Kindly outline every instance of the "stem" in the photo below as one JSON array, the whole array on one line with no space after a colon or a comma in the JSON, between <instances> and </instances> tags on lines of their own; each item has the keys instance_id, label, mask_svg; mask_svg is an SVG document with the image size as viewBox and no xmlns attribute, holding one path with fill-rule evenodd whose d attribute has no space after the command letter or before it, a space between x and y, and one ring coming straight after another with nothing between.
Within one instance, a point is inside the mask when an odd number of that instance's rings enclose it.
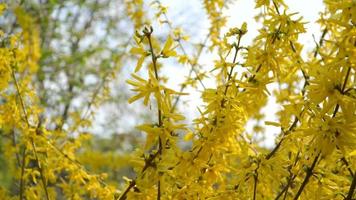
<instances>
[{"instance_id":1,"label":"stem","mask_svg":"<svg viewBox=\"0 0 356 200\"><path fill-rule=\"evenodd\" d=\"M267 160L269 160L277 151L280 147L282 143L283 142L285 137L282 137L278 144L275 147L266 157ZM295 119L293 123L288 130L288 132L292 131L296 126L298 121L299 121L298 117L295 117Z\"/></svg>"},{"instance_id":2,"label":"stem","mask_svg":"<svg viewBox=\"0 0 356 200\"><path fill-rule=\"evenodd\" d=\"M24 186L24 176L26 155L26 146L23 150L22 157L21 171L20 186L20 195L19 199L22 200L23 200Z\"/></svg>"},{"instance_id":3,"label":"stem","mask_svg":"<svg viewBox=\"0 0 356 200\"><path fill-rule=\"evenodd\" d=\"M159 80L157 65L157 58L154 52L154 51L151 39L151 35L153 31L152 27L150 31L145 31L144 33L148 40L151 54L152 61L154 69L155 77L157 80L159 85ZM162 112L160 106L159 100L157 99L156 98L158 110L158 125L160 128L163 124L162 119ZM157 187L157 200L160 200L161 198L161 191L160 180L158 180ZM159 134L158 138L159 142L158 143L158 153L161 157L162 151L162 140Z\"/></svg>"},{"instance_id":4,"label":"stem","mask_svg":"<svg viewBox=\"0 0 356 200\"><path fill-rule=\"evenodd\" d=\"M297 200L301 194L305 187L309 181L309 180L313 173L313 171L319 158L321 154L320 152L315 158L310 168L307 169L307 173L305 178L296 195L294 198L294 200Z\"/></svg>"},{"instance_id":5,"label":"stem","mask_svg":"<svg viewBox=\"0 0 356 200\"><path fill-rule=\"evenodd\" d=\"M343 95L347 84L347 82L350 74L351 68L351 67L348 67L348 68L345 79L344 78L344 82L342 86L341 92ZM334 111L332 117L333 118L335 117L339 109L340 105L338 104L337 103Z\"/></svg>"},{"instance_id":6,"label":"stem","mask_svg":"<svg viewBox=\"0 0 356 200\"><path fill-rule=\"evenodd\" d=\"M347 158L343 157L342 158L341 157L342 163L343 161L346 166L351 176L354 176L354 173L350 167L350 165L346 159Z\"/></svg>"},{"instance_id":7,"label":"stem","mask_svg":"<svg viewBox=\"0 0 356 200\"><path fill-rule=\"evenodd\" d=\"M35 158L37 163L37 166L41 176L41 181L45 192L46 198L48 200L50 199L49 196L47 188L46 180L43 172L43 167L42 169L41 164L38 157L36 147L34 142L32 138L31 140L31 144L34 151Z\"/></svg>"},{"instance_id":8,"label":"stem","mask_svg":"<svg viewBox=\"0 0 356 200\"><path fill-rule=\"evenodd\" d=\"M254 187L253 200L256 200L257 189L258 179L258 175L257 168L255 172L256 174L254 176Z\"/></svg>"},{"instance_id":9,"label":"stem","mask_svg":"<svg viewBox=\"0 0 356 200\"><path fill-rule=\"evenodd\" d=\"M272 1L275 8L278 14L279 16L280 14L280 12L277 5L275 1L274 0Z\"/></svg>"},{"instance_id":10,"label":"stem","mask_svg":"<svg viewBox=\"0 0 356 200\"><path fill-rule=\"evenodd\" d=\"M313 170L315 167L318 159L321 153L319 153L314 160L312 166L308 169L307 174L301 186L298 191L296 196L295 196L294 200L297 200L301 194L304 188L308 182L313 172ZM347 84L347 82L350 74L351 68L352 67L348 67L348 68L343 84L341 90L341 92L343 95ZM336 115L340 107L339 104L336 104L335 109L333 113L332 117L333 119ZM350 190L352 189L352 185L351 184ZM354 185L353 187L355 187Z\"/></svg>"},{"instance_id":11,"label":"stem","mask_svg":"<svg viewBox=\"0 0 356 200\"><path fill-rule=\"evenodd\" d=\"M293 165L290 165L289 171L290 175L289 180L288 178L288 182L287 184L277 196L275 199L276 200L278 200L283 194L284 192L285 194L283 199L285 200L287 196L288 192L288 190L291 184L297 176L297 174L293 174L291 170L292 167L296 165L299 159L299 156L300 152L298 152L296 156L296 157L295 161Z\"/></svg>"},{"instance_id":12,"label":"stem","mask_svg":"<svg viewBox=\"0 0 356 200\"><path fill-rule=\"evenodd\" d=\"M327 32L327 28L326 27L323 31L322 35L319 41L319 44L316 44L316 48L314 52L314 57L315 59L317 55L319 51L319 50L322 45Z\"/></svg>"},{"instance_id":13,"label":"stem","mask_svg":"<svg viewBox=\"0 0 356 200\"><path fill-rule=\"evenodd\" d=\"M120 195L119 200L125 200L126 198L127 193L129 192L131 188L135 186L136 182L135 184L135 180L131 181L129 185L125 190L121 196Z\"/></svg>"},{"instance_id":14,"label":"stem","mask_svg":"<svg viewBox=\"0 0 356 200\"><path fill-rule=\"evenodd\" d=\"M347 197L346 196L345 200L352 200L352 198L354 194L356 186L356 175L354 175L353 178L353 180L350 187Z\"/></svg>"},{"instance_id":15,"label":"stem","mask_svg":"<svg viewBox=\"0 0 356 200\"><path fill-rule=\"evenodd\" d=\"M151 154L149 158L145 161L145 164L141 172L142 175L146 170L148 167L152 166L152 163L157 156L158 154L158 150L155 154ZM126 198L127 193L131 190L130 189L136 185L136 181L134 180L130 182L130 183L123 193L118 199L121 200L125 200Z\"/></svg>"},{"instance_id":16,"label":"stem","mask_svg":"<svg viewBox=\"0 0 356 200\"><path fill-rule=\"evenodd\" d=\"M14 81L19 98L23 113L24 113L24 117L26 121L27 127L30 128L31 126L29 122L28 115L26 109L25 104L20 91L19 85L16 78L13 68L14 67L11 67L11 71L12 77ZM30 141L34 152L36 161L38 165L38 168L40 173L44 191L45 191L46 199L48 200L50 199L49 196L47 189L46 183L45 182L45 178L43 174L43 171L40 165L40 162L38 158L37 153L34 142L33 138L31 138L31 141ZM22 188L23 186L23 174L21 175L20 186L22 183ZM24 169L25 156L23 159L23 163L22 170ZM20 193L23 193L23 187L22 190L21 189ZM23 173L25 171L23 171L21 172ZM23 195L19 195L21 196ZM23 197L19 197L21 198Z\"/></svg>"},{"instance_id":17,"label":"stem","mask_svg":"<svg viewBox=\"0 0 356 200\"><path fill-rule=\"evenodd\" d=\"M293 180L295 179L296 175L294 175L290 176L290 177L287 184L277 196L275 199L276 200L278 200L283 194L284 193L285 193L284 200L286 197L286 195L288 192L289 187Z\"/></svg>"},{"instance_id":18,"label":"stem","mask_svg":"<svg viewBox=\"0 0 356 200\"><path fill-rule=\"evenodd\" d=\"M151 27L151 30L145 29L143 32L147 38L148 40L149 45L151 54L152 62L154 69L155 77L159 82L159 79L156 61L157 61L157 57L154 53L153 47L151 39L151 35L153 31ZM151 166L154 160L157 156L162 154L162 141L160 135L158 139L159 140L158 145L158 150L155 154L151 154L147 160L145 160L145 164L141 172L141 175ZM134 180L130 182L130 183L122 194L118 199L121 200L125 200L128 192L136 185L136 180ZM159 125L157 126L161 127L163 124L161 115L162 115L159 103L157 100L158 114L158 121ZM157 199L160 200L161 196L161 191L160 182L159 180L157 184L158 186L158 192Z\"/></svg>"},{"instance_id":19,"label":"stem","mask_svg":"<svg viewBox=\"0 0 356 200\"><path fill-rule=\"evenodd\" d=\"M153 32L148 32L148 33L146 32L145 34L148 40L151 54L152 61L154 69L155 77L159 83L159 78L158 73L156 61L157 61L157 57L155 56L152 43L151 38L151 33ZM160 107L159 103L157 101L158 111L158 118L159 126L163 125L162 124L161 110Z\"/></svg>"},{"instance_id":20,"label":"stem","mask_svg":"<svg viewBox=\"0 0 356 200\"><path fill-rule=\"evenodd\" d=\"M280 147L284 139L284 137L282 137L282 138L276 146L266 157L267 160L271 158L277 151ZM316 57L318 52L318 50L323 43L323 40L327 32L327 29L325 28L321 37L319 41L319 45L314 53L314 57ZM305 80L305 82L302 91L303 97L305 94L305 89L306 87L309 83L309 78L306 74L304 70L302 68L302 73ZM296 116L295 119L292 125L288 130L289 131L293 130L296 126L299 120ZM295 47L295 46L292 41L290 41L290 45L293 52L296 53L297 53ZM275 2L273 1L274 6L277 12L279 13L278 8ZM343 89L342 92L345 88L346 84L344 81ZM350 69L349 67L348 74L349 74ZM346 78L345 80L346 82L348 78ZM337 107L339 107L338 104ZM346 76L348 77L348 75ZM253 77L254 79L254 76ZM336 111L337 113L337 110Z\"/></svg>"},{"instance_id":21,"label":"stem","mask_svg":"<svg viewBox=\"0 0 356 200\"><path fill-rule=\"evenodd\" d=\"M238 41L237 45L234 45L235 51L234 57L233 60L233 64L234 64L235 64L239 50L240 50L240 44L242 35L239 35L238 40ZM228 89L230 85L229 86L229 81L230 81L232 76L233 70L235 66L235 65L233 65L230 70L229 74L228 72L228 77L226 83L227 84L225 88L224 95L224 98L225 97L226 97ZM221 102L221 107L224 108L224 103L227 101L223 98Z\"/></svg>"},{"instance_id":22,"label":"stem","mask_svg":"<svg viewBox=\"0 0 356 200\"><path fill-rule=\"evenodd\" d=\"M15 149L16 147L16 137L15 132L13 129L11 132L12 139L11 137L12 141L12 144ZM20 158L19 154L17 153L19 152L15 152L15 154L18 168L19 167L21 167Z\"/></svg>"},{"instance_id":23,"label":"stem","mask_svg":"<svg viewBox=\"0 0 356 200\"><path fill-rule=\"evenodd\" d=\"M161 189L160 183L160 179L158 182L157 195L157 200L160 200L161 198L161 191L160 187Z\"/></svg>"},{"instance_id":24,"label":"stem","mask_svg":"<svg viewBox=\"0 0 356 200\"><path fill-rule=\"evenodd\" d=\"M239 47L242 35L240 35L238 39L238 41L237 45L234 45L235 49L236 49L233 60L233 63L235 63L237 58L238 53L240 49L240 47ZM224 97L221 101L220 106L221 104L221 108L224 108L225 106L225 101L226 103L225 97L227 93L228 87L229 89L229 84L227 84L224 92ZM231 79L234 66L232 66L232 67L229 73L228 72L228 77L226 83L228 83L230 80ZM203 148L203 146L201 146L198 151L193 158L194 161L196 159ZM214 121L217 121L217 116L215 116ZM211 128L210 132L214 131L213 130L213 128Z\"/></svg>"}]
</instances>

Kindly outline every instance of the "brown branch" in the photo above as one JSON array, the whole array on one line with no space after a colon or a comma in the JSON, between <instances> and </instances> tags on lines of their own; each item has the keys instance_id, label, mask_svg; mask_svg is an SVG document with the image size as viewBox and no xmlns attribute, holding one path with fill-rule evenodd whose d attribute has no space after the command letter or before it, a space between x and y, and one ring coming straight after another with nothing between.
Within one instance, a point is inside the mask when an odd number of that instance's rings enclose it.
<instances>
[{"instance_id":1,"label":"brown branch","mask_svg":"<svg viewBox=\"0 0 356 200\"><path fill-rule=\"evenodd\" d=\"M318 44L316 44L316 48L314 52L314 58L316 57L319 52L319 50L322 45L327 32L328 31L326 27L323 31L323 32Z\"/></svg>"},{"instance_id":2,"label":"brown branch","mask_svg":"<svg viewBox=\"0 0 356 200\"><path fill-rule=\"evenodd\" d=\"M267 161L268 160L277 152L285 138L284 136L286 135L283 135L283 136L279 142L274 148L266 157ZM294 130L294 129L296 126L299 120L298 117L295 116L294 122L293 123L288 130L287 133L293 130Z\"/></svg>"},{"instance_id":3,"label":"brown branch","mask_svg":"<svg viewBox=\"0 0 356 200\"><path fill-rule=\"evenodd\" d=\"M312 175L313 171L313 170L315 167L318 159L321 153L319 153L314 160L314 161L311 167L309 168L308 169L306 176L294 199L295 200L297 200L301 194L304 188L307 184L311 175ZM348 67L348 68L343 84L341 90L341 92L343 95L348 81L351 69L351 67ZM333 118L335 117L339 109L339 104L336 104L332 117ZM350 189L352 189L351 187Z\"/></svg>"},{"instance_id":4,"label":"brown branch","mask_svg":"<svg viewBox=\"0 0 356 200\"><path fill-rule=\"evenodd\" d=\"M258 167L255 171L256 174L254 176L254 189L253 196L253 200L256 200L257 189L258 179L258 172L257 171Z\"/></svg>"},{"instance_id":5,"label":"brown branch","mask_svg":"<svg viewBox=\"0 0 356 200\"><path fill-rule=\"evenodd\" d=\"M291 175L288 180L288 183L287 184L277 196L275 199L276 200L277 200L284 194L285 194L284 199L285 199L288 192L288 190L292 182L297 176L292 174Z\"/></svg>"},{"instance_id":6,"label":"brown branch","mask_svg":"<svg viewBox=\"0 0 356 200\"><path fill-rule=\"evenodd\" d=\"M342 157L341 160L346 166L351 176L354 176L354 173L351 168L349 163L348 162L345 157Z\"/></svg>"},{"instance_id":7,"label":"brown branch","mask_svg":"<svg viewBox=\"0 0 356 200\"><path fill-rule=\"evenodd\" d=\"M309 181L309 180L313 173L313 171L319 158L321 154L322 153L318 153L318 154L315 158L310 168L307 169L307 173L304 179L302 184L299 189L295 197L294 196L294 200L297 200L301 194L305 187Z\"/></svg>"},{"instance_id":8,"label":"brown branch","mask_svg":"<svg viewBox=\"0 0 356 200\"><path fill-rule=\"evenodd\" d=\"M346 196L345 200L352 200L352 196L353 197L355 193L356 183L356 175L354 175L353 178L353 180L350 186L350 187L347 197Z\"/></svg>"},{"instance_id":9,"label":"brown branch","mask_svg":"<svg viewBox=\"0 0 356 200\"><path fill-rule=\"evenodd\" d=\"M288 192L288 190L290 186L294 180L297 176L297 174L293 174L293 172L291 170L292 167L296 165L299 160L299 156L300 152L298 152L296 156L296 158L294 164L289 166L289 170L290 176L288 180L288 183L287 184L277 196L275 199L276 200L277 200L284 194L282 193L286 194L284 196L284 200L286 199Z\"/></svg>"},{"instance_id":10,"label":"brown branch","mask_svg":"<svg viewBox=\"0 0 356 200\"><path fill-rule=\"evenodd\" d=\"M160 78L159 80L157 65L157 58L159 58L155 55L151 39L151 35L153 31L152 27L150 27L150 30L146 29L143 31L145 35L148 40L149 44L151 57L154 69L155 77L159 83ZM159 126L162 126L162 116L161 118L162 113L161 111L159 102L157 100L158 114L158 118Z\"/></svg>"},{"instance_id":11,"label":"brown branch","mask_svg":"<svg viewBox=\"0 0 356 200\"><path fill-rule=\"evenodd\" d=\"M155 77L159 84L159 78L157 66L157 56L155 55L151 39L151 35L153 31L152 27L150 27L150 30L146 29L143 32L148 40L149 44L152 61L154 69ZM158 125L160 128L163 124L162 119L162 113L158 99L157 98L158 120ZM158 180L157 187L157 200L160 200L161 198L161 191L160 180ZM162 153L162 140L160 134L158 137L159 142L158 145L158 152L160 156Z\"/></svg>"},{"instance_id":12,"label":"brown branch","mask_svg":"<svg viewBox=\"0 0 356 200\"><path fill-rule=\"evenodd\" d=\"M129 185L125 190L122 195L117 199L121 200L125 200L128 193L131 189L131 188L135 186L136 184L135 180L132 180Z\"/></svg>"},{"instance_id":13,"label":"brown branch","mask_svg":"<svg viewBox=\"0 0 356 200\"><path fill-rule=\"evenodd\" d=\"M155 154L150 154L149 158L146 161L145 159L145 164L142 170L141 169L141 174L143 174L149 166L150 167L154 165L152 164L155 158L158 156L159 152L158 150ZM128 186L122 194L118 199L121 200L125 200L126 198L127 193L136 185L136 181L134 180L132 180Z\"/></svg>"}]
</instances>

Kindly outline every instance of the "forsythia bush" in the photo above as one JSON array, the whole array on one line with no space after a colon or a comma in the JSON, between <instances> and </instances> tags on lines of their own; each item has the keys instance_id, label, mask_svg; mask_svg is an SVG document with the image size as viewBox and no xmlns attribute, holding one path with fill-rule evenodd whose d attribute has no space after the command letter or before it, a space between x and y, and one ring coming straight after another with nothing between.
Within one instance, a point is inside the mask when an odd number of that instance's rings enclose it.
<instances>
[{"instance_id":1,"label":"forsythia bush","mask_svg":"<svg viewBox=\"0 0 356 200\"><path fill-rule=\"evenodd\" d=\"M127 82L134 93L128 103L143 104L155 110L154 122L138 125L137 129L145 134L145 143L131 154L118 158L113 151L104 153L91 152L86 143L92 139L90 133L77 131L85 125L80 118L67 129L51 129L46 126L47 121L40 116L47 111L41 106L34 86L41 53L38 28L34 19L20 7L7 8L6 4L0 4L0 12L13 9L22 32L7 34L0 32L0 132L2 139L1 153L6 162L6 173L11 175L12 185L1 184L0 199L209 199L355 199L356 135L356 2L352 0L324 0L325 11L320 14L319 22L322 28L322 35L313 51L302 57L303 44L299 43L298 36L306 31L302 17L290 12L287 5L281 0L256 0L256 7L262 11L257 17L263 25L253 43L247 46L241 44L248 33L248 24L244 23L223 33L226 21L223 11L229 3L223 0L206 0L202 1L210 22L209 33L194 55L188 55L183 43L189 38L167 18L167 8L155 0L151 5L157 12L152 18L145 12L144 1L127 0L124 4L136 30L134 37L135 44L128 53L137 57L136 67ZM273 92L282 108L278 113L279 121L264 123L281 128L274 149L266 149L253 139L254 134L244 132L248 119L261 119L261 111L271 95L266 86L272 83L279 85ZM199 109L200 116L194 120L192 128L183 123L184 117L180 112L184 107L177 106L181 95L189 95L183 90L200 85L204 88L201 97L205 105ZM190 73L178 92L166 86L167 78L161 74L167 59L190 67ZM155 28L147 24L155 20L167 23L171 31L163 42L155 36ZM134 176L123 177L124 182L110 179L108 173L128 164L134 171ZM218 59L205 72L199 63L199 58L207 47ZM216 88L205 88L204 81L208 77L215 77ZM98 172L100 167L106 167L107 173Z\"/></svg>"}]
</instances>

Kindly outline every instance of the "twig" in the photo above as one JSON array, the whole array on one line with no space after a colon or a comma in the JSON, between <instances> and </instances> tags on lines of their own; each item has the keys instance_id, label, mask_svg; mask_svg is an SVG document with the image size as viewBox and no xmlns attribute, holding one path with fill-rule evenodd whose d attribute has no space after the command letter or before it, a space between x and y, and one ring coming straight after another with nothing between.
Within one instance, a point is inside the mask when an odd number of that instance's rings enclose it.
<instances>
[{"instance_id":1,"label":"twig","mask_svg":"<svg viewBox=\"0 0 356 200\"><path fill-rule=\"evenodd\" d=\"M353 195L354 195L356 184L356 175L354 175L353 178L353 180L350 186L350 187L347 197L346 196L345 200L352 200Z\"/></svg>"},{"instance_id":2,"label":"twig","mask_svg":"<svg viewBox=\"0 0 356 200\"><path fill-rule=\"evenodd\" d=\"M310 168L307 169L307 173L305 178L296 195L294 198L294 200L297 200L301 194L305 187L309 181L309 180L313 173L313 171L319 158L321 154L322 153L318 153L318 154L315 158Z\"/></svg>"},{"instance_id":3,"label":"twig","mask_svg":"<svg viewBox=\"0 0 356 200\"><path fill-rule=\"evenodd\" d=\"M19 199L22 200L23 200L24 188L24 176L26 155L26 147L24 147L22 155L21 173L20 184L20 192Z\"/></svg>"},{"instance_id":4,"label":"twig","mask_svg":"<svg viewBox=\"0 0 356 200\"><path fill-rule=\"evenodd\" d=\"M253 196L253 200L256 200L257 189L258 179L258 172L257 171L258 167L255 171L256 174L254 176L254 189Z\"/></svg>"},{"instance_id":5,"label":"twig","mask_svg":"<svg viewBox=\"0 0 356 200\"><path fill-rule=\"evenodd\" d=\"M157 58L158 58L154 53L154 51L151 39L151 35L153 31L152 27L150 27L150 29L145 28L143 32L145 36L148 40L153 67L154 69L155 77L159 83L159 79L157 65ZM143 173L148 167L152 166L152 163L157 156L162 154L162 141L160 135L158 138L158 149L156 153L152 155L145 161L145 165L141 172L141 176ZM122 194L118 199L121 200L125 200L128 192L136 185L136 180L132 180L128 186ZM163 124L162 119L162 113L161 111L159 102L157 100L158 114L158 125L160 128ZM157 200L161 200L161 193L160 180L158 180L157 185Z\"/></svg>"},{"instance_id":6,"label":"twig","mask_svg":"<svg viewBox=\"0 0 356 200\"><path fill-rule=\"evenodd\" d=\"M159 78L157 66L157 58L154 52L154 51L151 39L151 35L153 31L152 27L150 27L150 30L145 29L143 32L148 40L151 54L152 61L154 69L155 77L159 84ZM157 98L158 120L158 125L160 128L163 124L162 119L162 112L160 106L159 100ZM158 180L157 187L157 200L160 200L161 198L161 191L160 180ZM162 153L162 142L160 134L158 137L159 142L158 143L158 152L160 156Z\"/></svg>"},{"instance_id":7,"label":"twig","mask_svg":"<svg viewBox=\"0 0 356 200\"><path fill-rule=\"evenodd\" d=\"M286 199L288 192L288 190L291 184L297 176L297 174L293 174L293 172L291 170L292 167L296 165L299 159L299 155L300 153L298 150L298 153L297 153L295 161L293 165L290 165L289 171L290 175L289 180L288 178L288 182L287 184L277 196L275 199L276 200L277 200L284 194L282 193L286 194L284 196L284 200Z\"/></svg>"},{"instance_id":8,"label":"twig","mask_svg":"<svg viewBox=\"0 0 356 200\"><path fill-rule=\"evenodd\" d=\"M12 66L11 69L12 78L13 78L16 88L19 98L23 113L24 113L24 117L28 128L32 127L31 126L29 121L28 116L26 109L25 104L20 91L19 85L16 78L13 68L15 66ZM37 153L34 142L33 138L30 139L30 140L35 156L35 157L41 177L42 185L43 183L43 188L45 192L46 198L48 200L50 199L48 193L46 184L45 179L43 172L43 170L40 164L40 162L38 158ZM20 184L24 185L23 184L23 173L20 182ZM24 160L22 161L25 162L25 157L22 159ZM24 162L23 165L22 168L24 168ZM21 194L20 196L22 196ZM22 191L21 192L22 194Z\"/></svg>"}]
</instances>

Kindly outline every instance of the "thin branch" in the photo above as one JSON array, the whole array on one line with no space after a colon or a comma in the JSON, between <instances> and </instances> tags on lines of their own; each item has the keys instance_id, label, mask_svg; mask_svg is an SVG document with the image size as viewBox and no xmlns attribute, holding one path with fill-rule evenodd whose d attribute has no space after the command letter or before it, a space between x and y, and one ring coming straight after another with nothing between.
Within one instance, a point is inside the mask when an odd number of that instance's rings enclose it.
<instances>
[{"instance_id":1,"label":"thin branch","mask_svg":"<svg viewBox=\"0 0 356 200\"><path fill-rule=\"evenodd\" d=\"M307 173L304 179L302 184L299 189L295 197L294 196L294 200L297 200L301 194L305 187L309 181L309 180L313 173L313 171L319 158L321 154L320 152L315 158L310 168L307 169Z\"/></svg>"},{"instance_id":2,"label":"thin branch","mask_svg":"<svg viewBox=\"0 0 356 200\"><path fill-rule=\"evenodd\" d=\"M286 135L283 135L283 136L279 142L274 148L266 157L267 161L268 160L277 152L285 138L284 136ZM287 133L295 129L296 126L299 120L297 116L296 115L293 123L288 130Z\"/></svg>"},{"instance_id":3,"label":"thin branch","mask_svg":"<svg viewBox=\"0 0 356 200\"><path fill-rule=\"evenodd\" d=\"M22 155L21 173L20 184L20 192L19 199L22 200L23 200L24 192L24 174L25 170L26 156L26 147L24 147Z\"/></svg>"},{"instance_id":4,"label":"thin branch","mask_svg":"<svg viewBox=\"0 0 356 200\"><path fill-rule=\"evenodd\" d=\"M232 67L229 73L228 72L228 77L226 81L226 85L224 93L224 97L222 99L220 103L222 109L223 108L225 107L225 101L226 103L225 97L227 93L227 91L230 85L228 83L232 77L233 67L235 66L232 66ZM242 35L240 35L238 40L238 44L233 46L235 47L235 53L234 55L233 62L234 63L235 63L237 58L238 53L241 48L239 47L240 43L240 42ZM203 146L200 146L200 147L196 154L194 155L193 160L195 160L196 159L203 148ZM216 115L213 121L215 122L217 121L217 117ZM212 132L214 130L211 128L210 132Z\"/></svg>"},{"instance_id":5,"label":"thin branch","mask_svg":"<svg viewBox=\"0 0 356 200\"><path fill-rule=\"evenodd\" d=\"M350 186L350 187L347 197L346 196L345 200L352 200L353 195L354 196L356 185L356 175L354 175L353 178L353 180Z\"/></svg>"},{"instance_id":6,"label":"thin branch","mask_svg":"<svg viewBox=\"0 0 356 200\"><path fill-rule=\"evenodd\" d=\"M148 40L151 54L152 61L154 69L155 77L159 84L159 78L157 66L157 56L155 55L151 39L151 35L153 31L152 27L150 27L150 30L145 29L144 32L145 35ZM160 104L157 98L158 120L158 125L160 128L163 124L162 119L162 112L160 106ZM161 191L160 180L158 180L157 187L157 200L160 200L161 198ZM160 156L162 153L162 140L160 134L158 137L159 142L158 143L158 152Z\"/></svg>"},{"instance_id":7,"label":"thin branch","mask_svg":"<svg viewBox=\"0 0 356 200\"><path fill-rule=\"evenodd\" d=\"M148 40L152 62L154 69L155 77L159 83L158 69L157 68L157 57L154 53L154 51L151 39L151 35L153 31L152 27L150 27L150 29L145 28L143 32L146 37ZM149 167L154 165L152 164L154 160L157 156L162 154L162 141L160 135L158 139L159 140L158 145L158 149L156 153L155 154L151 154L147 160L145 160L145 164L141 172L141 176L148 168ZM125 190L118 199L121 200L125 200L128 193L136 184L136 180L132 180ZM157 101L158 113L158 120L159 126L160 128L163 124L161 115L162 115L159 103ZM157 200L161 200L161 193L160 180L158 180L157 185Z\"/></svg>"},{"instance_id":8,"label":"thin branch","mask_svg":"<svg viewBox=\"0 0 356 200\"><path fill-rule=\"evenodd\" d=\"M253 196L253 200L256 200L257 189L258 179L258 172L257 171L258 167L255 171L256 174L254 176L254 189Z\"/></svg>"},{"instance_id":9,"label":"thin branch","mask_svg":"<svg viewBox=\"0 0 356 200\"><path fill-rule=\"evenodd\" d=\"M13 129L11 132L11 138L13 147L16 148L16 137L15 132ZM19 152L15 152L16 159L18 167L21 167L20 158L19 154L17 153Z\"/></svg>"},{"instance_id":10,"label":"thin branch","mask_svg":"<svg viewBox=\"0 0 356 200\"><path fill-rule=\"evenodd\" d=\"M348 68L344 81L342 87L341 92L343 95L348 81L351 70L351 67L348 67ZM332 117L335 117L338 111L340 106L339 105L338 103L336 106Z\"/></svg>"},{"instance_id":11,"label":"thin branch","mask_svg":"<svg viewBox=\"0 0 356 200\"><path fill-rule=\"evenodd\" d=\"M47 189L47 185L43 170L43 169L39 160L38 153L37 155L37 150L34 142L32 138L31 141L31 145L34 151L35 159L37 163L37 167L41 176L41 182L42 182L46 197L47 200L51 199L49 198L49 194Z\"/></svg>"},{"instance_id":12,"label":"thin branch","mask_svg":"<svg viewBox=\"0 0 356 200\"><path fill-rule=\"evenodd\" d=\"M155 154L150 154L149 158L146 161L145 159L145 164L142 170L141 171L141 176L148 168L149 167L153 166L153 162L156 157L158 156L159 152L158 150ZM125 200L126 198L127 193L136 185L136 181L134 180L130 182L130 183L122 194L118 199L121 200Z\"/></svg>"},{"instance_id":13,"label":"thin branch","mask_svg":"<svg viewBox=\"0 0 356 200\"><path fill-rule=\"evenodd\" d=\"M131 189L131 188L135 186L136 184L135 180L132 180L129 185L118 199L121 200L125 200L128 193Z\"/></svg>"},{"instance_id":14,"label":"thin branch","mask_svg":"<svg viewBox=\"0 0 356 200\"><path fill-rule=\"evenodd\" d=\"M342 157L341 160L346 166L351 176L354 176L354 173L351 168L349 163L348 162L345 157Z\"/></svg>"},{"instance_id":15,"label":"thin branch","mask_svg":"<svg viewBox=\"0 0 356 200\"><path fill-rule=\"evenodd\" d=\"M296 165L299 160L299 156L300 152L298 150L294 164L289 166L289 170L290 176L288 180L288 183L287 184L277 196L275 199L276 200L278 200L283 194L283 193L285 194L283 199L285 200L287 196L289 187L297 176L297 174L293 174L293 172L291 170L292 167Z\"/></svg>"},{"instance_id":16,"label":"thin branch","mask_svg":"<svg viewBox=\"0 0 356 200\"><path fill-rule=\"evenodd\" d=\"M322 45L327 32L328 31L326 27L323 31L323 32L318 44L316 44L316 48L314 52L314 58L316 57L319 52L319 50Z\"/></svg>"},{"instance_id":17,"label":"thin branch","mask_svg":"<svg viewBox=\"0 0 356 200\"><path fill-rule=\"evenodd\" d=\"M15 73L13 69L14 66L12 66L11 69L12 78L13 78L16 88L19 98L23 113L24 113L24 117L26 121L27 127L30 128L31 126L28 118L28 114L26 110L25 104L21 94L19 85L15 75ZM41 177L42 185L43 183L43 188L45 192L46 198L48 200L50 199L49 196L44 176L42 166L41 168L40 162L38 158L37 153L34 142L33 138L32 137L30 141L35 155L35 157L38 167ZM25 158L23 158L23 162L25 162ZM20 183L23 182L23 180L21 180ZM23 179L23 176L20 178ZM23 165L22 167L24 167Z\"/></svg>"},{"instance_id":18,"label":"thin branch","mask_svg":"<svg viewBox=\"0 0 356 200\"><path fill-rule=\"evenodd\" d=\"M151 57L154 69L155 77L159 83L160 78L159 80L157 65L157 56L155 55L151 39L151 35L153 31L152 27L150 27L150 30L146 29L145 28L144 33L147 39L148 39L150 50ZM158 118L159 126L162 126L162 119L161 115L162 115L159 102L157 102L158 110Z\"/></svg>"}]
</instances>

